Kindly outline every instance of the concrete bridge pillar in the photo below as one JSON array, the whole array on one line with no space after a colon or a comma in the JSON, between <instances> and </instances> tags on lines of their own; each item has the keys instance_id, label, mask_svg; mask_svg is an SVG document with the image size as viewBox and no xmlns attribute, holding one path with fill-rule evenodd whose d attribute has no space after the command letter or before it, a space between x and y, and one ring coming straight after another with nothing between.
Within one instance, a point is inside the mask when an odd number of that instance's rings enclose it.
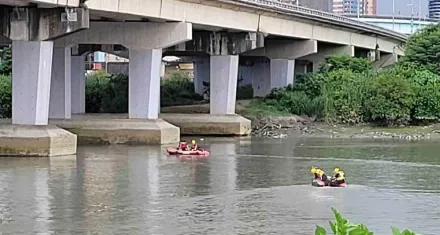
<instances>
[{"instance_id":1,"label":"concrete bridge pillar","mask_svg":"<svg viewBox=\"0 0 440 235\"><path fill-rule=\"evenodd\" d=\"M238 64L239 60L238 55L226 55L224 56L211 56L210 61L210 113L213 114L220 115L235 114L236 94L237 85L238 69Z\"/></svg>"},{"instance_id":2,"label":"concrete bridge pillar","mask_svg":"<svg viewBox=\"0 0 440 235\"><path fill-rule=\"evenodd\" d=\"M85 87L86 83L85 70L85 56L72 56L71 61L71 110L73 114L78 114L85 113Z\"/></svg>"},{"instance_id":3,"label":"concrete bridge pillar","mask_svg":"<svg viewBox=\"0 0 440 235\"><path fill-rule=\"evenodd\" d=\"M13 55L12 62L12 125L2 125L0 135L0 155L52 156L63 155L76 154L76 135L55 126L48 125L49 108L50 104L52 64L53 52L53 42L49 41L12 41L12 51Z\"/></svg>"},{"instance_id":4,"label":"concrete bridge pillar","mask_svg":"<svg viewBox=\"0 0 440 235\"><path fill-rule=\"evenodd\" d=\"M286 86L294 83L294 80L295 60L283 59L271 59L270 64L270 90L277 88L285 87Z\"/></svg>"},{"instance_id":5,"label":"concrete bridge pillar","mask_svg":"<svg viewBox=\"0 0 440 235\"><path fill-rule=\"evenodd\" d=\"M48 121L51 75L53 51L53 43L49 41L45 42L35 42L13 41L12 52L13 56L12 81L12 124L23 125L47 125Z\"/></svg>"},{"instance_id":6,"label":"concrete bridge pillar","mask_svg":"<svg viewBox=\"0 0 440 235\"><path fill-rule=\"evenodd\" d=\"M160 72L162 56L162 49L130 49L129 54L130 61L129 66L129 118L154 119L158 119L158 114L160 98Z\"/></svg>"},{"instance_id":7,"label":"concrete bridge pillar","mask_svg":"<svg viewBox=\"0 0 440 235\"><path fill-rule=\"evenodd\" d=\"M71 118L71 64L71 48L60 48L54 47L53 52L52 73L50 85L50 97L49 114L49 118L54 119L67 119Z\"/></svg>"},{"instance_id":8,"label":"concrete bridge pillar","mask_svg":"<svg viewBox=\"0 0 440 235\"><path fill-rule=\"evenodd\" d=\"M197 58L194 62L194 82L195 92L203 96L204 88L203 82L209 82L210 80L210 61L209 57L200 57L202 58Z\"/></svg>"}]
</instances>

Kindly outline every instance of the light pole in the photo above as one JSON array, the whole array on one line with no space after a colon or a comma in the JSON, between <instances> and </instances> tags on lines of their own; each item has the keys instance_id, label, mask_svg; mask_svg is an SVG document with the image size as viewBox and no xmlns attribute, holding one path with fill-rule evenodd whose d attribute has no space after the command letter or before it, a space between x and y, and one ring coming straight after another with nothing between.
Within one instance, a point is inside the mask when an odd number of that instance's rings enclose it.
<instances>
[{"instance_id":1,"label":"light pole","mask_svg":"<svg viewBox=\"0 0 440 235\"><path fill-rule=\"evenodd\" d=\"M407 5L409 6L410 4L411 6L411 35L413 32L413 28L414 24L413 20L414 22L414 0L411 0L411 3Z\"/></svg>"},{"instance_id":2,"label":"light pole","mask_svg":"<svg viewBox=\"0 0 440 235\"><path fill-rule=\"evenodd\" d=\"M359 20L360 16L360 0L357 0L357 17Z\"/></svg>"},{"instance_id":3,"label":"light pole","mask_svg":"<svg viewBox=\"0 0 440 235\"><path fill-rule=\"evenodd\" d=\"M395 0L393 0L392 3L392 26L393 30L395 30L394 25L395 27Z\"/></svg>"}]
</instances>

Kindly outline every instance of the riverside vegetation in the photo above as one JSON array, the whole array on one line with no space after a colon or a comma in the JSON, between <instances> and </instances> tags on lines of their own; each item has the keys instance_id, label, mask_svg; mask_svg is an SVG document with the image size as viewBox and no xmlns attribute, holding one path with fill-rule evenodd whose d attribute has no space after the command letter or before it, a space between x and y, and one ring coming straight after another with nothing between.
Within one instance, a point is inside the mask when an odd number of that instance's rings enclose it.
<instances>
[{"instance_id":1,"label":"riverside vegetation","mask_svg":"<svg viewBox=\"0 0 440 235\"><path fill-rule=\"evenodd\" d=\"M374 233L370 231L365 225L352 223L342 216L336 209L332 208L333 213L336 221L330 221L329 224L332 231L334 235L374 235ZM391 227L392 235L417 235L417 234L407 229L401 231L395 227ZM315 235L328 235L327 231L323 227L317 226L315 231Z\"/></svg>"}]
</instances>

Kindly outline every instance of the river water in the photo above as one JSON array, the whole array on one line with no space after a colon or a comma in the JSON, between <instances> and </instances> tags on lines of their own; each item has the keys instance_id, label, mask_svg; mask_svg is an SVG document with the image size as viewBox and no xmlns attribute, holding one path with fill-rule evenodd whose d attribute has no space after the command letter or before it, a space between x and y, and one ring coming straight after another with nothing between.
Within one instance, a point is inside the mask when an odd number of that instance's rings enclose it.
<instances>
[{"instance_id":1,"label":"river water","mask_svg":"<svg viewBox=\"0 0 440 235\"><path fill-rule=\"evenodd\" d=\"M399 142L366 140L306 139L270 139L247 138L227 139L217 138L201 140L198 144L212 151L212 155L207 159L180 159L165 155L163 147L95 146L79 147L77 156L54 158L0 158L0 234L302 234L307 235L314 234L315 225L327 226L332 216L331 207L336 208L353 222L362 222L378 235L391 234L391 227L408 228L423 234L440 234L440 186L436 181L440 176L440 146L434 142ZM346 172L349 188L316 188L310 186L312 165L321 167L330 172L333 167L340 166Z\"/></svg>"}]
</instances>

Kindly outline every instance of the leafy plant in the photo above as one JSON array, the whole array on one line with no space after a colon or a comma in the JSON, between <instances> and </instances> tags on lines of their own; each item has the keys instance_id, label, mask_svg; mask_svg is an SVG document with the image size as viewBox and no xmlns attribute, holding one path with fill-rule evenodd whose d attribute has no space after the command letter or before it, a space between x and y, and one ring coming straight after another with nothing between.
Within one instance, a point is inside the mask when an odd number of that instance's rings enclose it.
<instances>
[{"instance_id":1,"label":"leafy plant","mask_svg":"<svg viewBox=\"0 0 440 235\"><path fill-rule=\"evenodd\" d=\"M406 44L405 51L405 55L399 63L426 69L436 74L440 74L440 24L432 24L422 29L411 35Z\"/></svg>"},{"instance_id":2,"label":"leafy plant","mask_svg":"<svg viewBox=\"0 0 440 235\"><path fill-rule=\"evenodd\" d=\"M12 51L11 46L5 46L0 48L0 75L8 75L12 73Z\"/></svg>"},{"instance_id":3,"label":"leafy plant","mask_svg":"<svg viewBox=\"0 0 440 235\"><path fill-rule=\"evenodd\" d=\"M333 213L336 221L329 221L330 227L334 235L373 235L374 233L369 230L365 225L352 223L342 216L336 209L332 208ZM393 235L418 235L413 232L407 229L401 232L396 228L392 227ZM325 228L321 227L322 226L318 226L315 230L315 235L326 235L328 234Z\"/></svg>"}]
</instances>

